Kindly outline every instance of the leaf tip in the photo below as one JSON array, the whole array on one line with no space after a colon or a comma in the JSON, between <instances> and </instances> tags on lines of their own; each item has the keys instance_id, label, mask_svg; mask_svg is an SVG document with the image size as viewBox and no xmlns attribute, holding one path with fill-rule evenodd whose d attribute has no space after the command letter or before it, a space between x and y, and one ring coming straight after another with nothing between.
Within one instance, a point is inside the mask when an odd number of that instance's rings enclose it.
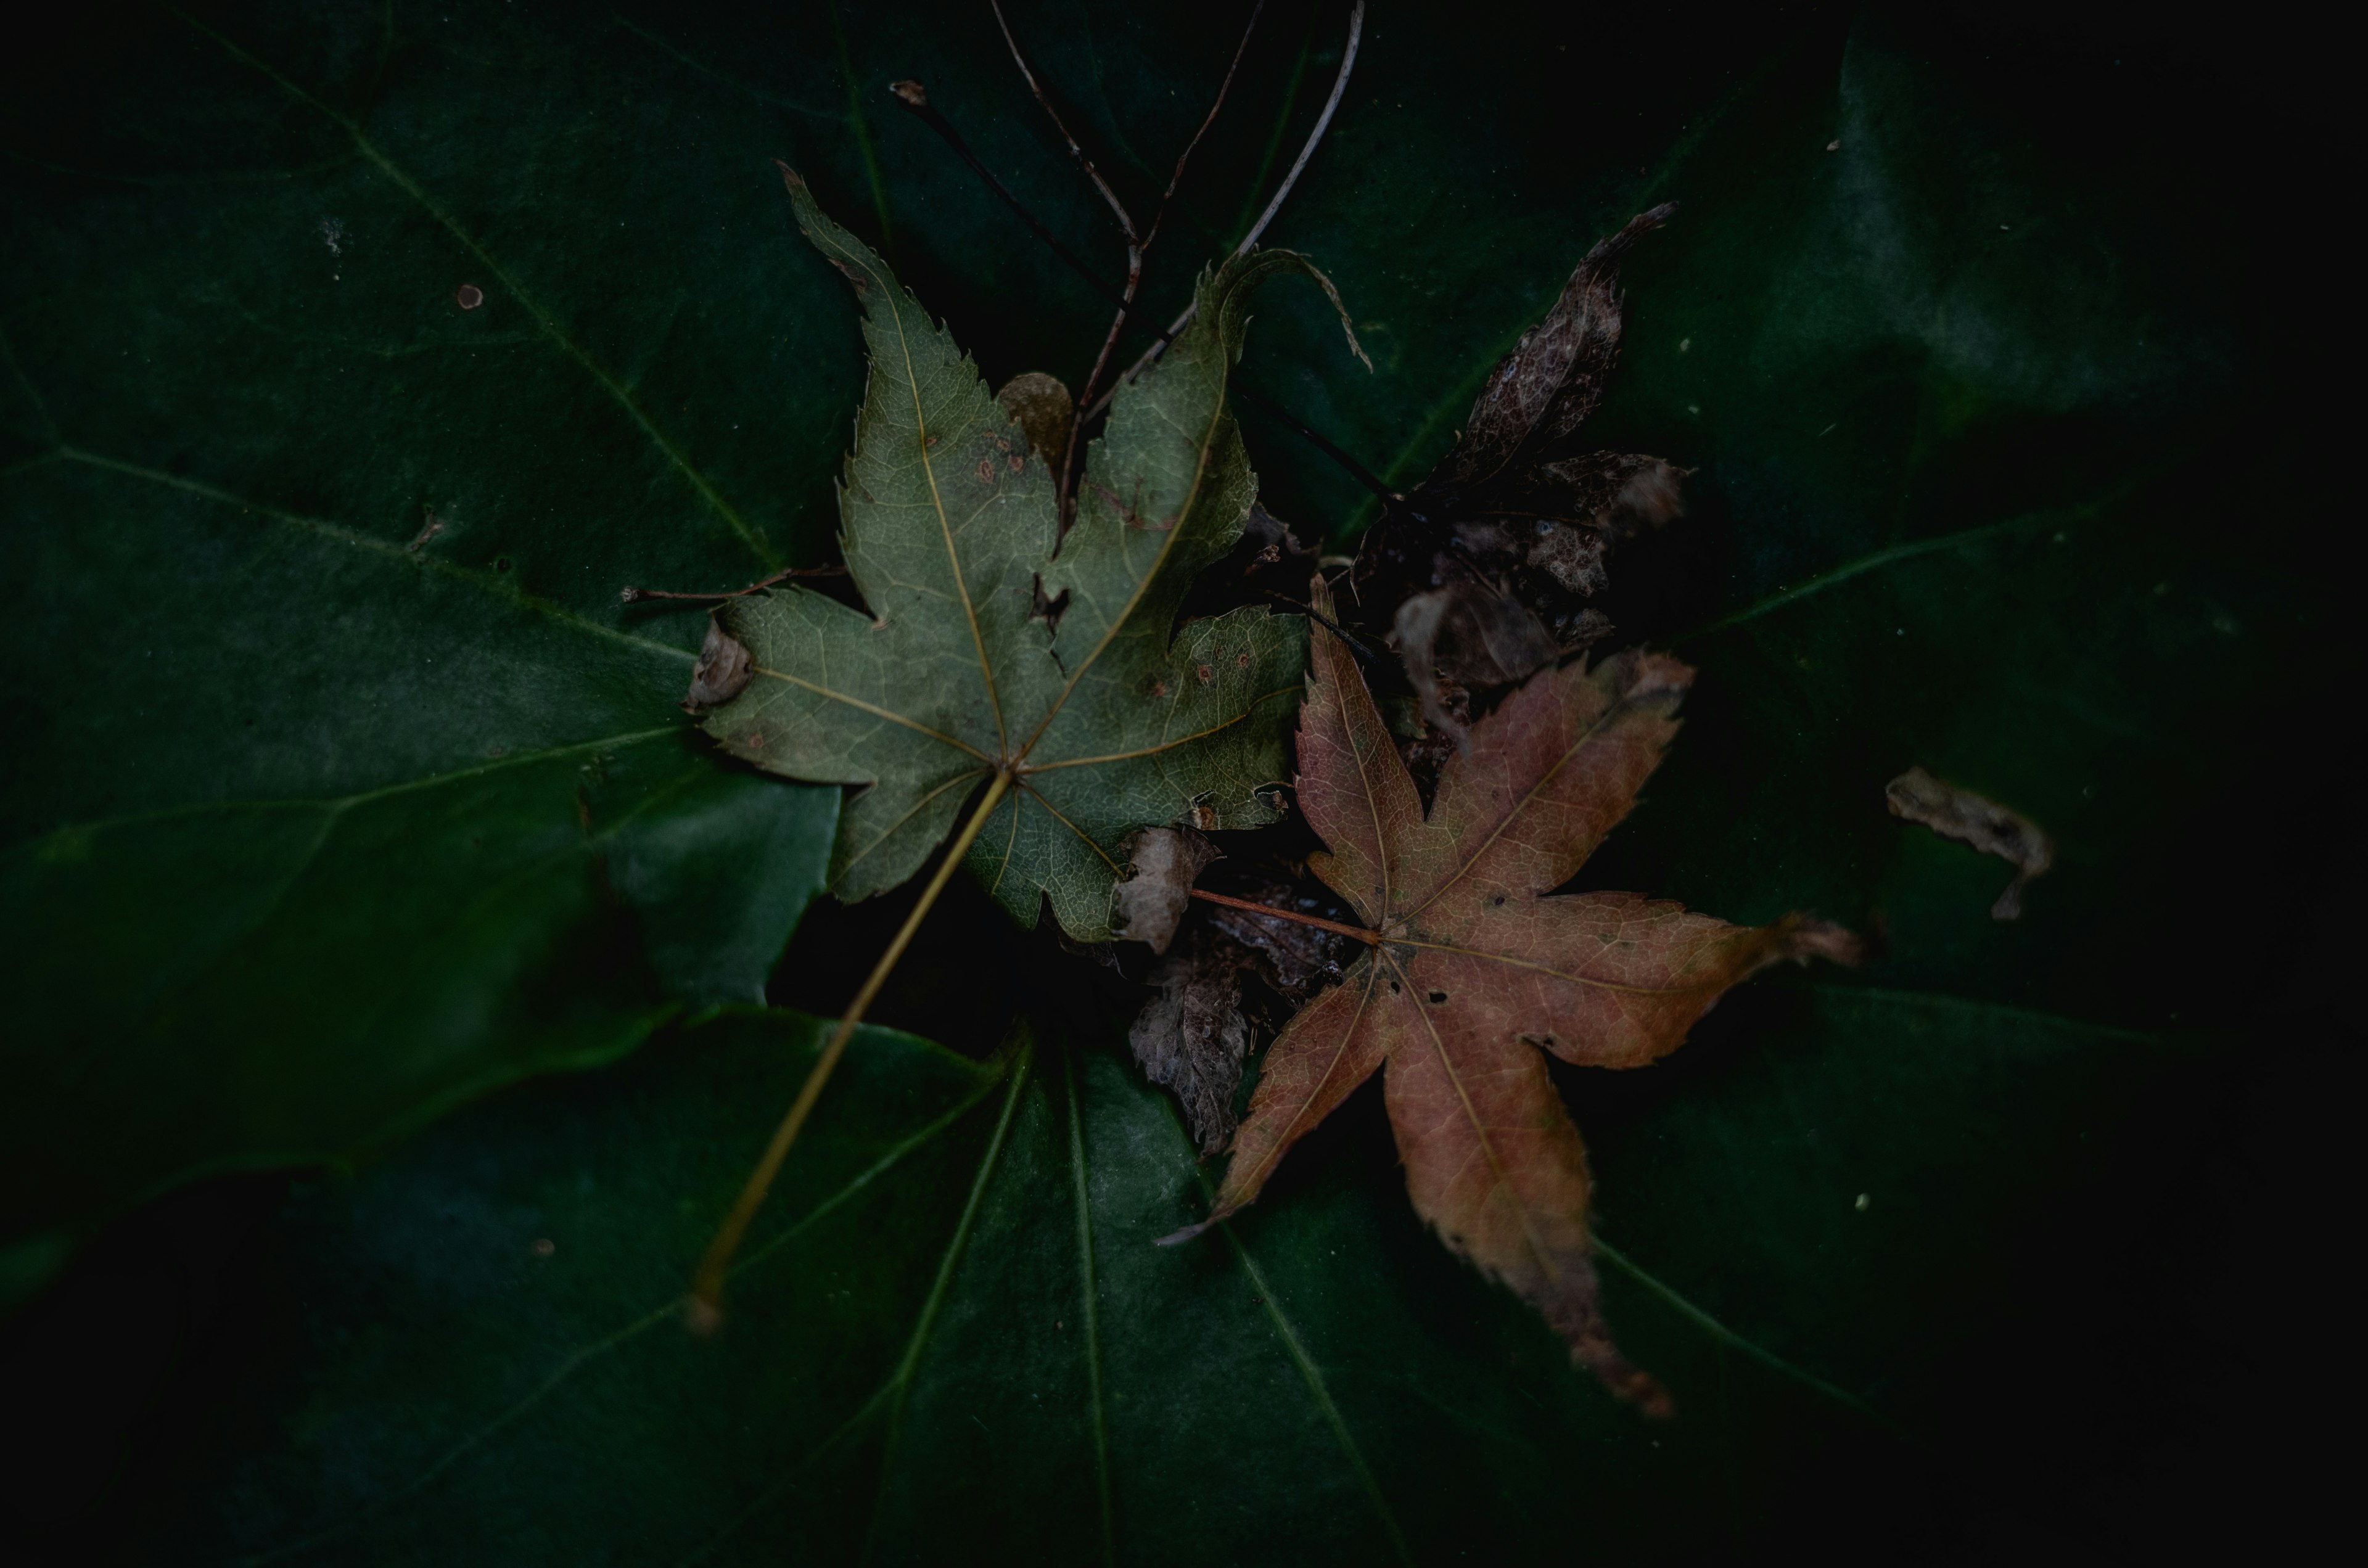
<instances>
[{"instance_id":1,"label":"leaf tip","mask_svg":"<svg viewBox=\"0 0 2368 1568\"><path fill-rule=\"evenodd\" d=\"M1164 1247L1178 1245L1195 1239L1218 1222L1224 1216L1221 1212L1212 1214L1210 1218L1156 1239L1153 1244Z\"/></svg>"}]
</instances>

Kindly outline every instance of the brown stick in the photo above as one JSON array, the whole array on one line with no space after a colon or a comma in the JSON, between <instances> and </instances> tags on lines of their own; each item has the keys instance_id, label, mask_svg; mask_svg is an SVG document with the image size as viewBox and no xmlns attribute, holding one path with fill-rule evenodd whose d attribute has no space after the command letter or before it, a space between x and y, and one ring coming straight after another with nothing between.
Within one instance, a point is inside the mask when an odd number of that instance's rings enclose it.
<instances>
[{"instance_id":1,"label":"brown stick","mask_svg":"<svg viewBox=\"0 0 2368 1568\"><path fill-rule=\"evenodd\" d=\"M1223 905L1317 927L1354 938L1369 946L1377 946L1381 939L1379 934L1370 929L1318 918L1199 889L1189 889L1191 897Z\"/></svg>"},{"instance_id":2,"label":"brown stick","mask_svg":"<svg viewBox=\"0 0 2368 1568\"><path fill-rule=\"evenodd\" d=\"M741 597L759 591L787 579L800 577L847 576L847 568L842 565L784 569L761 581L738 590L716 593L678 592L628 586L620 591L621 601L630 604L650 599L708 601Z\"/></svg>"}]
</instances>

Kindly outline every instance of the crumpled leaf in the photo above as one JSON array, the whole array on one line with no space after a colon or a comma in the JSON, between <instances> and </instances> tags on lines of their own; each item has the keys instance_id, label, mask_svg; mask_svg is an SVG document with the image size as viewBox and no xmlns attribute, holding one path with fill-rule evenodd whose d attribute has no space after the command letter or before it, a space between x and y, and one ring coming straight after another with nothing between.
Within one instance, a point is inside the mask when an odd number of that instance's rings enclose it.
<instances>
[{"instance_id":1,"label":"crumpled leaf","mask_svg":"<svg viewBox=\"0 0 2368 1568\"><path fill-rule=\"evenodd\" d=\"M833 861L833 891L853 900L901 884L949 832L973 787L1002 771L1017 781L970 849L968 866L1016 919L1032 926L1045 898L1071 938L1104 941L1127 836L1143 826L1181 821L1204 829L1260 827L1281 813L1256 791L1282 778L1290 705L1304 662L1304 620L1248 606L1169 631L1187 588L1238 539L1256 485L1224 392L1256 286L1283 270L1321 277L1295 254L1263 250L1233 260L1199 282L1199 315L1150 375L1119 392L1105 432L1087 455L1074 527L1060 535L1052 477L962 355L870 249L822 214L800 179L786 175L801 229L852 283L864 311L871 372L841 494L846 562L871 616L799 587L727 605L721 619L751 650L757 677L740 698L710 715L707 727L728 749L769 771L812 781L870 785L848 801Z\"/></svg>"},{"instance_id":2,"label":"crumpled leaf","mask_svg":"<svg viewBox=\"0 0 2368 1568\"><path fill-rule=\"evenodd\" d=\"M2022 892L2032 881L2051 868L2055 846L2047 835L2025 817L1988 799L1942 780L1917 766L1886 785L1886 802L1892 814L1921 824L1940 835L1965 842L1980 851L2004 859L2016 868L2016 875L1991 906L1993 918L2003 921L2021 917Z\"/></svg>"},{"instance_id":3,"label":"crumpled leaf","mask_svg":"<svg viewBox=\"0 0 2368 1568\"><path fill-rule=\"evenodd\" d=\"M1251 959L1247 950L1224 935L1201 925L1149 977L1158 991L1129 1029L1130 1047L1147 1078L1173 1093L1202 1155L1222 1150L1237 1125L1233 1108L1250 1038L1250 1024L1243 1010L1242 976Z\"/></svg>"},{"instance_id":4,"label":"crumpled leaf","mask_svg":"<svg viewBox=\"0 0 2368 1568\"><path fill-rule=\"evenodd\" d=\"M1128 876L1114 887L1112 935L1121 939L1144 941L1157 953L1166 954L1190 901L1190 888L1201 870L1223 856L1206 837L1188 828L1150 828L1133 836L1128 843Z\"/></svg>"},{"instance_id":5,"label":"crumpled leaf","mask_svg":"<svg viewBox=\"0 0 2368 1568\"><path fill-rule=\"evenodd\" d=\"M712 616L700 653L693 667L690 686L683 705L688 711L700 712L731 700L745 689L752 676L748 649L724 631L718 619Z\"/></svg>"},{"instance_id":6,"label":"crumpled leaf","mask_svg":"<svg viewBox=\"0 0 2368 1568\"><path fill-rule=\"evenodd\" d=\"M1641 214L1582 257L1553 308L1490 372L1456 443L1429 476L1374 526L1355 569L1359 599L1390 615L1407 672L1431 724L1461 735L1439 689L1439 676L1475 689L1520 680L1550 659L1591 646L1611 631L1610 620L1584 603L1608 585L1604 562L1620 545L1682 513L1681 470L1656 457L1578 449L1577 432L1599 405L1617 360L1622 324L1618 267L1636 241L1666 222L1675 208L1666 204Z\"/></svg>"},{"instance_id":7,"label":"crumpled leaf","mask_svg":"<svg viewBox=\"0 0 2368 1568\"><path fill-rule=\"evenodd\" d=\"M1629 808L1668 743L1691 670L1668 656L1630 653L1590 670L1577 664L1538 674L1472 731L1466 751L1449 758L1427 815L1361 677L1340 640L1318 629L1299 740L1301 809L1330 850L1309 865L1365 922L1369 951L1291 1023L1270 1048L1209 1224L1252 1202L1286 1152L1384 1062L1387 1108L1415 1206L1452 1247L1533 1303L1606 1385L1656 1415L1671 1408L1657 1382L1620 1356L1600 1317L1588 1239L1586 1153L1539 1052L1579 1065L1636 1068L1671 1051L1729 986L1782 959L1854 960L1856 942L1839 928L1795 915L1752 929L1623 892L1556 895Z\"/></svg>"}]
</instances>

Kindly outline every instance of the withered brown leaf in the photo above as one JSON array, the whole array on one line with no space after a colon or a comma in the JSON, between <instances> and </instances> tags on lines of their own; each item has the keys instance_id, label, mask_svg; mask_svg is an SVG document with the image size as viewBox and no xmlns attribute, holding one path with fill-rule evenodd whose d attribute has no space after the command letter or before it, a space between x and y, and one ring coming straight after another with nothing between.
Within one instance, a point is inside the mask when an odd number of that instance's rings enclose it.
<instances>
[{"instance_id":1,"label":"withered brown leaf","mask_svg":"<svg viewBox=\"0 0 2368 1568\"><path fill-rule=\"evenodd\" d=\"M2021 912L2021 897L2029 882L2051 868L2055 848L2051 839L2030 820L1994 801L1942 780L1918 766L1890 781L1886 789L1886 802L1892 814L1919 824L1942 835L1964 841L1980 851L1998 857L2015 867L2017 873L1992 905L1992 917L2001 921L2018 919Z\"/></svg>"},{"instance_id":2,"label":"withered brown leaf","mask_svg":"<svg viewBox=\"0 0 2368 1568\"><path fill-rule=\"evenodd\" d=\"M1579 1065L1636 1068L1673 1051L1727 987L1778 960L1855 959L1857 943L1840 928L1794 914L1762 927L1743 927L1624 892L1555 895L1632 805L1676 729L1675 711L1693 673L1673 658L1643 653L1540 671L1471 732L1467 747L1447 761L1428 814L1349 651L1318 622L1299 736L1298 801L1329 851L1309 864L1364 922L1365 949L1341 979L1297 1015L1271 1045L1210 1221L1213 1224L1254 1199L1285 1153L1378 1068L1414 1206L1452 1248L1531 1301L1608 1387L1656 1415L1671 1408L1661 1385L1621 1357L1600 1320L1588 1241L1589 1180L1584 1148L1540 1052Z\"/></svg>"},{"instance_id":3,"label":"withered brown leaf","mask_svg":"<svg viewBox=\"0 0 2368 1568\"><path fill-rule=\"evenodd\" d=\"M733 700L748 686L753 675L753 663L747 647L724 630L719 619L712 614L700 656L694 664L690 686L682 707L696 714Z\"/></svg>"},{"instance_id":4,"label":"withered brown leaf","mask_svg":"<svg viewBox=\"0 0 2368 1568\"><path fill-rule=\"evenodd\" d=\"M1384 512L1360 552L1355 577L1360 604L1391 621L1412 683L1433 725L1461 734L1439 697L1438 676L1475 691L1521 679L1554 658L1589 646L1611 631L1610 620L1584 603L1607 586L1604 562L1620 545L1682 513L1681 470L1656 457L1583 449L1580 428L1599 406L1618 358L1623 322L1617 274L1628 251L1675 210L1665 205L1638 215L1581 258L1552 309L1490 372L1453 447L1420 485Z\"/></svg>"}]
</instances>

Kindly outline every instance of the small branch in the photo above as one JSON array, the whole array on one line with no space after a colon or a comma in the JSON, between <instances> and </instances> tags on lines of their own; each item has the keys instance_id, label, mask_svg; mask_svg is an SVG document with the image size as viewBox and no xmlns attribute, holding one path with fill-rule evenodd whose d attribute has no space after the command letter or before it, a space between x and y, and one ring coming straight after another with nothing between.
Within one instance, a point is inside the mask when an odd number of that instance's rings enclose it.
<instances>
[{"instance_id":1,"label":"small branch","mask_svg":"<svg viewBox=\"0 0 2368 1568\"><path fill-rule=\"evenodd\" d=\"M1222 905L1317 927L1356 939L1368 946L1378 946L1380 935L1370 929L1330 921L1199 889L1193 888L1189 891L1191 897Z\"/></svg>"},{"instance_id":2,"label":"small branch","mask_svg":"<svg viewBox=\"0 0 2368 1568\"><path fill-rule=\"evenodd\" d=\"M1020 48L1002 11L999 0L990 0L990 5L1014 60L1032 93L1064 139L1071 157L1089 177L1111 209L1123 233L1131 244L1139 243L1138 233L1121 202L1072 134L1043 89Z\"/></svg>"},{"instance_id":3,"label":"small branch","mask_svg":"<svg viewBox=\"0 0 2368 1568\"><path fill-rule=\"evenodd\" d=\"M697 601L712 601L742 597L760 591L787 579L804 577L846 576L848 571L844 565L785 569L742 589L718 593L676 592L628 585L620 591L620 602L630 604L654 599Z\"/></svg>"},{"instance_id":4,"label":"small branch","mask_svg":"<svg viewBox=\"0 0 2368 1568\"><path fill-rule=\"evenodd\" d=\"M902 105L939 134L973 172L1009 206L1032 233L1101 295L1113 303L1122 302L1119 290L1106 282L1089 265L1063 244L975 154L946 117L929 103L925 87L919 81L906 80L892 84L890 90Z\"/></svg>"},{"instance_id":5,"label":"small branch","mask_svg":"<svg viewBox=\"0 0 2368 1568\"><path fill-rule=\"evenodd\" d=\"M687 1308L687 1321L695 1331L711 1332L721 1324L723 1290L729 1266L794 1142L852 1035L922 921L1013 781L1009 773L998 772L911 912L845 1013L703 1257L695 1274Z\"/></svg>"},{"instance_id":6,"label":"small branch","mask_svg":"<svg viewBox=\"0 0 2368 1568\"><path fill-rule=\"evenodd\" d=\"M1348 85L1360 45L1365 0L1357 0L1352 9L1343 58L1332 89L1310 135L1268 206L1232 252L1237 257L1255 246L1281 209L1326 134ZM1162 354L1169 342L1195 319L1197 301L1186 308L1120 380L1132 383ZM1100 401L1106 405L1116 387ZM1099 414L1100 404L1091 412Z\"/></svg>"},{"instance_id":7,"label":"small branch","mask_svg":"<svg viewBox=\"0 0 2368 1568\"><path fill-rule=\"evenodd\" d=\"M1026 226L1099 295L1120 309L1121 323L1130 317L1132 299L1062 243L970 149L950 120L929 102L925 87L918 81L902 81L890 88L902 104L943 138L951 149L1012 210ZM1404 499L1343 450L1251 389L1232 384L1244 400L1258 406L1324 452L1372 494L1392 504ZM1363 11L1360 0L1351 16L1349 40L1342 69L1316 129L1274 200L1235 254L1240 254L1255 242L1307 162L1344 90L1360 31ZM1073 417L1072 437L1064 456L1064 472L1085 444L1076 438L1087 424L1102 416L1115 394L1116 384L1089 405L1081 398L1082 417ZM1131 382L1193 317L1190 310L1166 333L1154 328L1155 345L1121 381ZM1059 483L1064 528L1074 487L1073 474L1065 471Z\"/></svg>"},{"instance_id":8,"label":"small branch","mask_svg":"<svg viewBox=\"0 0 2368 1568\"><path fill-rule=\"evenodd\" d=\"M1383 662L1380 656L1365 647L1360 640L1338 624L1307 603L1270 590L1262 590L1265 597L1290 607L1300 613L1307 616L1338 637L1355 657L1369 667L1380 667Z\"/></svg>"},{"instance_id":9,"label":"small branch","mask_svg":"<svg viewBox=\"0 0 2368 1568\"><path fill-rule=\"evenodd\" d=\"M1228 381L1229 388L1246 402L1260 409L1322 450L1372 493L1386 504L1404 501L1404 495L1391 489L1382 481L1334 443L1304 425L1269 399L1236 381Z\"/></svg>"},{"instance_id":10,"label":"small branch","mask_svg":"<svg viewBox=\"0 0 2368 1568\"><path fill-rule=\"evenodd\" d=\"M1220 113L1263 10L1264 0L1256 0L1237 47L1207 115L1178 159L1170 182L1162 196L1152 222L1141 244L1146 253L1157 236L1166 212L1179 186L1189 160Z\"/></svg>"}]
</instances>

